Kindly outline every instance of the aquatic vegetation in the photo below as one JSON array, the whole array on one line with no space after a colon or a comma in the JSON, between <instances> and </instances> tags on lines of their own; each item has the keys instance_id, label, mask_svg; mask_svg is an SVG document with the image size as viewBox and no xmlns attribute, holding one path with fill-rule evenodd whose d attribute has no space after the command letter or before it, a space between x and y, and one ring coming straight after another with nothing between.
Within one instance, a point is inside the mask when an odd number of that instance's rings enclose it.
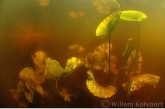
<instances>
[{"instance_id":1,"label":"aquatic vegetation","mask_svg":"<svg viewBox=\"0 0 165 109\"><path fill-rule=\"evenodd\" d=\"M56 80L60 79L66 72L67 74L67 71L60 66L59 62L50 58L46 59L46 64L44 73L46 74L44 74L46 78L50 78Z\"/></svg>"},{"instance_id":2,"label":"aquatic vegetation","mask_svg":"<svg viewBox=\"0 0 165 109\"><path fill-rule=\"evenodd\" d=\"M46 63L45 60L47 57L45 53L41 51L39 51L34 54L36 55L31 55L32 58L35 65L36 73L39 74L43 72L45 68Z\"/></svg>"},{"instance_id":3,"label":"aquatic vegetation","mask_svg":"<svg viewBox=\"0 0 165 109\"><path fill-rule=\"evenodd\" d=\"M109 43L110 43L110 34L113 29L114 29L118 22L120 18L121 11L116 11L118 12L115 12L110 15L102 21L99 25L96 30L96 36L100 36L105 37L105 35L109 34ZM110 49L109 50L109 65L107 65L110 66L111 60ZM109 80L109 76L110 74L109 73L111 72L107 73L108 75L108 82ZM110 44L109 44L109 48L110 48ZM109 71L110 71L110 67L109 67Z\"/></svg>"},{"instance_id":4,"label":"aquatic vegetation","mask_svg":"<svg viewBox=\"0 0 165 109\"><path fill-rule=\"evenodd\" d=\"M75 58L77 57L72 57L67 60L65 69L64 69L60 66L59 62L48 57L47 56L43 51L37 51L34 56L32 54L31 56L36 67L34 69L30 67L27 67L22 70L21 71L19 74L19 78L21 79L18 83L17 90L10 90L10 91L18 102L20 102L20 105L22 105L22 102L18 99L21 95L21 92L23 92L28 102L31 103L33 102L34 91L35 91L41 95L43 96L47 95L47 92L42 88L41 84L45 82L47 80L45 79L56 80L56 82L62 78L67 76L71 74L76 68L77 67L82 64L80 60L81 59ZM70 101L69 97L70 97L66 90L62 90L62 92L58 93L62 96L63 96L65 101ZM57 86L56 87L57 89Z\"/></svg>"},{"instance_id":5,"label":"aquatic vegetation","mask_svg":"<svg viewBox=\"0 0 165 109\"><path fill-rule=\"evenodd\" d=\"M11 92L15 92L16 95L16 93L19 94L21 97L20 93L21 95L21 92L23 92L25 96L28 101L28 102L32 103L33 101L34 91L38 92L40 95L45 96L46 94L46 93L40 85L42 83L45 81L45 77L44 79L43 75L41 75L35 74L35 73L32 68L28 67L26 68L25 68L22 70L21 71L19 74L19 78L21 79L18 83L17 90L10 90ZM19 97L18 95L15 99L18 101L19 101Z\"/></svg>"},{"instance_id":6,"label":"aquatic vegetation","mask_svg":"<svg viewBox=\"0 0 165 109\"><path fill-rule=\"evenodd\" d=\"M130 49L132 44L133 38L132 38L128 39L128 40L126 44L125 49L122 55L123 56L127 54L130 50L128 49Z\"/></svg>"},{"instance_id":7,"label":"aquatic vegetation","mask_svg":"<svg viewBox=\"0 0 165 109\"><path fill-rule=\"evenodd\" d=\"M75 68L81 65L82 65L82 64L81 60L75 57L71 57L73 58L70 58L67 60L65 69L67 72L68 73L64 76L70 75L69 74L74 71Z\"/></svg>"},{"instance_id":8,"label":"aquatic vegetation","mask_svg":"<svg viewBox=\"0 0 165 109\"><path fill-rule=\"evenodd\" d=\"M77 20L84 16L84 12L80 12L82 11L77 12L71 11L73 12L69 12L69 16L72 18Z\"/></svg>"},{"instance_id":9,"label":"aquatic vegetation","mask_svg":"<svg viewBox=\"0 0 165 109\"><path fill-rule=\"evenodd\" d=\"M25 85L37 91L39 91L40 94L43 95L44 95L44 93L40 93L40 92L38 89L38 85L44 82L45 80L44 75L35 74L34 70L32 69L34 68L27 67L22 70L21 71L19 74L19 78L23 81L26 81L24 82L28 84Z\"/></svg>"},{"instance_id":10,"label":"aquatic vegetation","mask_svg":"<svg viewBox=\"0 0 165 109\"><path fill-rule=\"evenodd\" d=\"M116 11L118 12L115 12L103 20L99 25L96 30L96 36L102 36L103 37L108 34L114 29L118 22L120 18L121 11Z\"/></svg>"},{"instance_id":11,"label":"aquatic vegetation","mask_svg":"<svg viewBox=\"0 0 165 109\"><path fill-rule=\"evenodd\" d=\"M34 70L32 67L28 67L24 68L20 71L19 76L20 81L18 83L17 90L9 90L12 94L14 99L18 101L20 106L24 107L28 107L27 104L28 103L33 103L35 93L43 97L48 96L48 94L53 92L53 94L63 98L65 102L71 102L71 100L74 95L73 91L68 90L76 87L76 85L73 87L67 86L69 82L67 81L69 76L74 74L75 69L80 66L84 65L83 69L87 70L85 71L81 70L77 71L86 74L86 76L83 83L88 91L96 97L103 98L108 98L113 96L117 93L120 93L121 88L126 90L128 95L132 94L133 91L138 90L146 84L155 85L160 81L160 77L155 75L149 74L141 74L141 68L142 58L141 53L138 49L139 43L139 28L138 31L138 42L136 51L134 48L133 42L133 38L128 39L127 44L126 42L125 48L122 54L123 58L121 64L118 68L117 65L118 61L117 57L111 54L112 47L112 43L110 41L110 35L112 31L117 25L120 19L131 21L141 21L147 17L146 15L138 11L129 10L127 11L118 11L113 13L103 20L99 25L96 30L96 36L104 38L109 33L109 42L104 43L95 48L93 52L87 53L85 57L81 58L72 57L68 59L64 68L60 64L60 62L47 56L45 52L41 51L37 51L34 55L30 55L34 63ZM93 0L94 5L99 7L98 9L103 13L109 13L109 7L107 7L108 3L113 2L118 3L115 0ZM107 78L108 82L108 86L103 86L97 82L94 76L95 71L102 72L105 73L102 79ZM85 50L80 44L70 45L69 48L71 50L77 50L80 54ZM71 18L78 19L84 15L84 13L78 12L79 13L73 12L69 13ZM27 102L24 102L19 99L22 95L26 98ZM52 82L45 85L47 86L43 88L42 84L48 82ZM110 82L110 75L112 73L114 78ZM115 8L119 8L121 5L117 4ZM73 77L74 83L77 78L78 77ZM100 5L99 5L100 2L106 6ZM103 9L102 8L106 8L106 11ZM107 77L105 76L107 73Z\"/></svg>"},{"instance_id":12,"label":"aquatic vegetation","mask_svg":"<svg viewBox=\"0 0 165 109\"><path fill-rule=\"evenodd\" d=\"M45 6L49 5L49 0L37 0L35 1L39 2L40 6Z\"/></svg>"},{"instance_id":13,"label":"aquatic vegetation","mask_svg":"<svg viewBox=\"0 0 165 109\"><path fill-rule=\"evenodd\" d=\"M123 85L128 92L128 96L129 95L135 90L137 90L146 84L154 85L154 89L155 87L155 86L159 81L160 77L152 74L141 74L143 75L135 76L128 81L127 83L123 84Z\"/></svg>"},{"instance_id":14,"label":"aquatic vegetation","mask_svg":"<svg viewBox=\"0 0 165 109\"><path fill-rule=\"evenodd\" d=\"M85 50L82 46L78 44L73 44L75 45L71 45L70 44L69 49L72 50L76 51L80 53L84 51Z\"/></svg>"},{"instance_id":15,"label":"aquatic vegetation","mask_svg":"<svg viewBox=\"0 0 165 109\"><path fill-rule=\"evenodd\" d=\"M134 65L134 63L136 59L137 57L138 51L139 53L138 47L139 49L139 41L140 43L139 36L139 25L137 21L141 21L146 18L148 17L143 13L139 11L132 10L128 10L126 11L122 11L120 18L121 19L129 21L136 21L137 22L138 30L138 40L137 44L136 53L134 58L134 62L133 61L132 68ZM130 71L131 73L131 70Z\"/></svg>"},{"instance_id":16,"label":"aquatic vegetation","mask_svg":"<svg viewBox=\"0 0 165 109\"><path fill-rule=\"evenodd\" d=\"M116 87L112 86L103 87L96 82L93 75L91 70L89 70L87 71L88 77L86 81L86 83L87 87L92 94L98 97L102 98L106 98L110 97L116 93L117 92Z\"/></svg>"},{"instance_id":17,"label":"aquatic vegetation","mask_svg":"<svg viewBox=\"0 0 165 109\"><path fill-rule=\"evenodd\" d=\"M132 10L128 10L126 11L122 11L120 17L120 19L130 21L141 21L146 18L148 17L143 13L139 11Z\"/></svg>"},{"instance_id":18,"label":"aquatic vegetation","mask_svg":"<svg viewBox=\"0 0 165 109\"><path fill-rule=\"evenodd\" d=\"M69 102L71 102L70 98L72 95L73 94L69 94L67 89L63 88L61 89L63 90L58 93L63 97L64 97L64 101Z\"/></svg>"},{"instance_id":19,"label":"aquatic vegetation","mask_svg":"<svg viewBox=\"0 0 165 109\"><path fill-rule=\"evenodd\" d=\"M141 54L138 50L139 42L139 25L138 28L138 41L137 48L138 49L134 50L134 46L132 44L132 38L128 40L127 45L126 43L125 49L122 55L124 56L124 59L119 70L115 70L116 78L115 76L114 83L116 82L116 79L120 71L120 75L124 70L125 74L121 74L123 75L122 82L131 80L130 81L132 82L127 82L128 85L129 83L128 89L128 93L129 95L131 91L137 90L147 83L151 83L155 84L158 82L160 77L159 76L155 76L150 74L146 74L140 75L141 69L141 65L142 59ZM96 36L102 36L108 34L109 34L109 43L110 43L110 36L111 31L114 29L120 19L131 21L142 21L143 18L144 20L147 16L141 12L137 11L129 10L127 11L118 11L112 14L105 19L100 24L96 30ZM102 65L96 64L97 63L101 63L108 59L108 55L106 56L105 55L106 51L104 47L104 50L100 50L101 53L99 53L95 52L95 55L91 54L85 59L89 60L85 62L89 63L87 62L91 59L96 61L94 61L93 65L96 65L93 67L93 66L89 64L85 64L87 68L96 68L94 69L98 70L106 68L107 69L106 66L99 67ZM93 95L103 98L107 96L99 95L101 93L93 88L95 83L100 89L101 90L105 89L105 93L108 89L103 88L105 87L100 87L97 83L93 82L94 83L88 83L88 80L87 83L86 82L88 88ZM88 79L89 80L94 80L94 78L90 70L88 73L90 75ZM110 49L109 49L109 66L111 66L111 60ZM109 67L109 68L109 72L111 69L111 67ZM112 48L110 46L110 44L109 44L109 48ZM106 60L101 60L103 59L101 58L105 59ZM104 70L107 72L108 70ZM155 77L154 79L151 77ZM105 58L102 57L107 57Z\"/></svg>"},{"instance_id":20,"label":"aquatic vegetation","mask_svg":"<svg viewBox=\"0 0 165 109\"><path fill-rule=\"evenodd\" d=\"M96 48L93 53L88 53L84 59L82 59L82 61L85 66L86 67L92 70L101 70L106 73L108 73L108 67L109 69L108 65L109 57L108 59L109 55L109 44L107 43L105 43L101 45ZM114 73L118 72L117 71L116 66L117 62L118 62L116 57L112 55L111 55L110 70ZM110 45L111 47L112 49L112 44Z\"/></svg>"},{"instance_id":21,"label":"aquatic vegetation","mask_svg":"<svg viewBox=\"0 0 165 109\"><path fill-rule=\"evenodd\" d=\"M125 49L122 55L123 57L124 55L124 59L121 66L124 66L126 63L128 59L129 57L130 59L130 54L134 52L132 52L134 47L133 45L132 47L132 42L133 38L130 38L130 40L129 38L125 47Z\"/></svg>"},{"instance_id":22,"label":"aquatic vegetation","mask_svg":"<svg viewBox=\"0 0 165 109\"><path fill-rule=\"evenodd\" d=\"M108 14L112 11L110 10L114 8L116 9L120 8L120 4L115 0L92 0L93 4L101 14Z\"/></svg>"}]
</instances>

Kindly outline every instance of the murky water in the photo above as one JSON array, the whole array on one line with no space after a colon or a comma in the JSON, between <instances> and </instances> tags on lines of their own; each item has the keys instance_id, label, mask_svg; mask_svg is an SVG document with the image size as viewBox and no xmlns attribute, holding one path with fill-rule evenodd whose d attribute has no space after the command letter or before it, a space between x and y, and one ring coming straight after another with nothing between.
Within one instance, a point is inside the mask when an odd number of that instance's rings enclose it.
<instances>
[{"instance_id":1,"label":"murky water","mask_svg":"<svg viewBox=\"0 0 165 109\"><path fill-rule=\"evenodd\" d=\"M120 93L108 98L109 102L116 101L130 102L133 103L137 102L164 103L163 108L165 105L165 92L164 94L165 86L165 75L164 73L165 69L164 65L165 61L165 49L164 51L165 43L165 0L115 0L120 4L120 8L115 5L113 0L39 0L1 0L0 3L0 77L0 107L19 107L19 102L13 98L10 89L17 89L17 84L20 79L19 76L20 71L26 67L30 67L34 68L34 64L31 55L34 55L38 51L46 52L47 56L59 62L62 68L65 68L67 60L71 57L84 58L89 53L93 53L98 46L109 41L107 36L103 38L99 37L96 37L96 29L102 20L114 12L121 10L121 11L128 10L136 10L146 14L147 18L138 23L139 25L139 37L140 35L139 51L141 51L142 60L141 69L141 74L151 74L160 76L160 80L155 89L153 86L147 85L135 92L132 96L127 96L126 91L117 91ZM54 93L48 81L44 82L43 86L50 95L44 98L35 91L33 103L27 103L28 107L102 107L101 102L103 98L96 97L88 90L86 85L87 73L88 68L84 66L80 66L70 75L62 80L63 85L74 95L69 102L64 101L63 97L56 93ZM133 38L133 43L136 47L137 42L138 28L137 23L129 21L119 20L118 24L111 33L111 42L113 46L112 49L111 54L115 56L118 60L116 67L119 68L123 58L122 55L126 43L129 38ZM106 74L102 71L95 71L95 78L98 83L103 86L107 86L106 79ZM113 74L110 78L114 78ZM122 105L117 107L123 107Z\"/></svg>"}]
</instances>

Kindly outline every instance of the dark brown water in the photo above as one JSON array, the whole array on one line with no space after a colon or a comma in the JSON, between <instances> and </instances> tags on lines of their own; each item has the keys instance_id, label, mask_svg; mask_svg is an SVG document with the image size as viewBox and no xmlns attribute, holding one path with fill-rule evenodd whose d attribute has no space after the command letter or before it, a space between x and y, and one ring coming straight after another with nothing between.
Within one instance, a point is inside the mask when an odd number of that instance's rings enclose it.
<instances>
[{"instance_id":1,"label":"dark brown water","mask_svg":"<svg viewBox=\"0 0 165 109\"><path fill-rule=\"evenodd\" d=\"M103 38L96 37L95 32L97 27L102 20L110 14L100 14L93 4L92 0L49 0L49 6L40 6L36 0L1 0L0 3L0 107L18 107L18 103L13 99L9 90L12 89L16 89L19 79L18 75L21 70L26 67L33 67L33 63L31 57L31 55L40 50L46 52L47 55L53 59L59 61L60 65L64 68L67 59L72 56L79 57L84 57L87 53L92 52L99 45L108 41L108 37ZM147 19L145 19L141 22L139 22L140 45L139 49L142 53L142 69L141 73L148 73L160 76L161 78L159 83L156 89L147 86L136 93L134 98L124 96L120 97L120 96L113 97L114 100L122 99L120 100L129 99L133 101L142 100L140 99L150 102L163 102L165 107L165 92L164 94L165 86L165 48L165 1L161 0L117 0L121 5L120 10L137 10L147 14ZM87 69L82 67L75 71L73 76L70 76L71 80L67 83L68 87L74 86L79 94L78 98L74 99L71 103L64 102L62 98L57 96L57 97L47 100L47 98L43 104L41 99L36 99L33 104L28 105L31 107L100 107L99 103L103 100L98 98L90 94L86 87L85 82L87 76L81 73L86 73ZM134 38L134 42L136 45L137 37L137 23L120 20L118 24L111 34L111 42L113 45L112 54L118 58L120 64L122 58L121 55L128 38ZM74 45L75 44L79 44L84 47L85 51L82 53L74 52L68 49L70 45ZM112 8L111 13L117 10ZM152 97L146 94L151 92ZM148 87L149 92L145 91ZM139 95L142 98L138 98Z\"/></svg>"}]
</instances>

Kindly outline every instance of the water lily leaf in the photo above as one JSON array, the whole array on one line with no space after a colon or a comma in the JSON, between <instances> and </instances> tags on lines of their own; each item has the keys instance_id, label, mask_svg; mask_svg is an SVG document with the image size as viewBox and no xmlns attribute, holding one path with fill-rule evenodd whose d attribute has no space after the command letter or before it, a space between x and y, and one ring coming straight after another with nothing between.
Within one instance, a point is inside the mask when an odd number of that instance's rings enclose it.
<instances>
[{"instance_id":1,"label":"water lily leaf","mask_svg":"<svg viewBox=\"0 0 165 109\"><path fill-rule=\"evenodd\" d=\"M21 71L19 74L19 78L24 81L29 81L27 82L31 83L35 85L43 83L45 80L44 75L40 75L36 74L35 73L33 69L34 68L28 67L27 67L22 70Z\"/></svg>"},{"instance_id":2,"label":"water lily leaf","mask_svg":"<svg viewBox=\"0 0 165 109\"><path fill-rule=\"evenodd\" d=\"M132 92L139 89L145 85L146 84L154 85L154 86L159 82L160 76L158 76L151 74L141 74L143 75L136 76L132 78L125 84L125 88L128 92L128 95L132 94L130 93Z\"/></svg>"},{"instance_id":3,"label":"water lily leaf","mask_svg":"<svg viewBox=\"0 0 165 109\"><path fill-rule=\"evenodd\" d=\"M54 60L50 58L47 58L46 61L45 73L44 71L45 75L46 76L44 77L49 78L56 80L61 78L66 72L66 70L61 67L58 61Z\"/></svg>"},{"instance_id":4,"label":"water lily leaf","mask_svg":"<svg viewBox=\"0 0 165 109\"><path fill-rule=\"evenodd\" d=\"M104 37L105 35L109 33L114 29L118 22L120 18L121 11L116 11L118 12L115 12L103 20L99 25L96 30L96 36L100 36Z\"/></svg>"},{"instance_id":5,"label":"water lily leaf","mask_svg":"<svg viewBox=\"0 0 165 109\"><path fill-rule=\"evenodd\" d=\"M86 83L87 87L91 93L95 96L102 98L106 98L110 97L116 93L117 92L116 87L113 86L103 87L96 82L92 72L93 71L89 70L87 71L88 75L88 80L87 78Z\"/></svg>"},{"instance_id":6,"label":"water lily leaf","mask_svg":"<svg viewBox=\"0 0 165 109\"><path fill-rule=\"evenodd\" d=\"M31 55L32 58L35 65L35 73L39 74L43 72L46 64L45 61L47 57L47 55L42 51L38 51L33 55Z\"/></svg>"},{"instance_id":7,"label":"water lily leaf","mask_svg":"<svg viewBox=\"0 0 165 109\"><path fill-rule=\"evenodd\" d=\"M82 64L81 60L75 57L72 57L67 60L65 69L68 71L72 71L78 66Z\"/></svg>"},{"instance_id":8,"label":"water lily leaf","mask_svg":"<svg viewBox=\"0 0 165 109\"><path fill-rule=\"evenodd\" d=\"M146 18L148 17L143 13L139 11L132 10L128 10L126 11L122 11L120 17L120 19L124 20L133 21L141 21Z\"/></svg>"},{"instance_id":9,"label":"water lily leaf","mask_svg":"<svg viewBox=\"0 0 165 109\"><path fill-rule=\"evenodd\" d=\"M88 53L88 54L84 60L83 61L83 62L87 68L92 69L98 70L102 70L106 73L107 73L109 69L108 64L109 66L108 62L109 64L109 43L105 43L97 47L94 51L94 53ZM110 69L111 71L115 73L117 72L116 66L117 62L118 62L116 57L112 55L111 54ZM110 50L112 47L112 43L110 46Z\"/></svg>"}]
</instances>

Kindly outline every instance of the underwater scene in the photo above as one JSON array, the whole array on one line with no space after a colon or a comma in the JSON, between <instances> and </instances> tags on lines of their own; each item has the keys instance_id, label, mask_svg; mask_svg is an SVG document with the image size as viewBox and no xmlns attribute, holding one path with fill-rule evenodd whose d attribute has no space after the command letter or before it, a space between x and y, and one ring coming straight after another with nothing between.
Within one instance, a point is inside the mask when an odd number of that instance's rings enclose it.
<instances>
[{"instance_id":1,"label":"underwater scene","mask_svg":"<svg viewBox=\"0 0 165 109\"><path fill-rule=\"evenodd\" d=\"M25 108L93 108L138 107L136 108L149 107L160 108L165 107L165 0L0 0L0 87L0 107L5 108L16 108L20 107Z\"/></svg>"}]
</instances>

